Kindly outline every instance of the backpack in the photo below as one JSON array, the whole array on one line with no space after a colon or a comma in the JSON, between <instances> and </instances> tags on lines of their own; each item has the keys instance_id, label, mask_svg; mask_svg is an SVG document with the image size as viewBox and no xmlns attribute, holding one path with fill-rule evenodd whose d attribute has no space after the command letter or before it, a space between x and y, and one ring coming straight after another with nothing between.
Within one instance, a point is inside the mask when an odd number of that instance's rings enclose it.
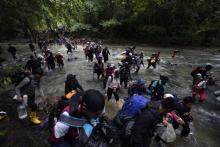
<instances>
[{"instance_id":1,"label":"backpack","mask_svg":"<svg viewBox=\"0 0 220 147\"><path fill-rule=\"evenodd\" d=\"M25 77L29 77L29 74L23 71L19 70L15 72L14 72L11 77L12 84L13 83L16 87Z\"/></svg>"},{"instance_id":2,"label":"backpack","mask_svg":"<svg viewBox=\"0 0 220 147\"><path fill-rule=\"evenodd\" d=\"M158 80L153 80L150 84L148 88L148 89L152 91L152 89L155 88L151 86L156 82L158 82L156 84L156 88L159 82Z\"/></svg>"},{"instance_id":3,"label":"backpack","mask_svg":"<svg viewBox=\"0 0 220 147\"><path fill-rule=\"evenodd\" d=\"M152 92L159 92L160 93L164 91L164 88L162 84L160 84L159 80L153 80L149 86L148 89ZM155 85L154 87L152 86Z\"/></svg>"},{"instance_id":4,"label":"backpack","mask_svg":"<svg viewBox=\"0 0 220 147\"><path fill-rule=\"evenodd\" d=\"M145 96L138 95L134 95L134 96L128 98L125 102L122 108L121 113L127 115L131 117L135 117L141 110L147 106L148 102L147 98L143 97Z\"/></svg>"},{"instance_id":5,"label":"backpack","mask_svg":"<svg viewBox=\"0 0 220 147\"><path fill-rule=\"evenodd\" d=\"M105 120L101 120L101 121L97 126L93 128L93 131L88 140L85 146L86 147L121 147L122 143L123 130L122 129L117 127L113 121Z\"/></svg>"},{"instance_id":6,"label":"backpack","mask_svg":"<svg viewBox=\"0 0 220 147\"><path fill-rule=\"evenodd\" d=\"M53 129L55 123L54 120L55 116L58 120L60 116L61 115L64 109L65 108L69 105L71 105L71 111L75 110L73 111L77 112L78 110L79 103L81 96L81 94L77 92L77 93L74 92L71 98L72 99L67 99L66 96L63 96L61 100L59 100L57 104L55 104L49 113L49 121L48 125L49 130Z\"/></svg>"},{"instance_id":7,"label":"backpack","mask_svg":"<svg viewBox=\"0 0 220 147\"><path fill-rule=\"evenodd\" d=\"M36 60L34 60L32 69L32 73L35 74L39 74L43 75L44 71L42 65L43 67L43 63L38 59Z\"/></svg>"},{"instance_id":8,"label":"backpack","mask_svg":"<svg viewBox=\"0 0 220 147\"><path fill-rule=\"evenodd\" d=\"M123 131L122 138L123 139L129 139L132 133L132 129L135 122L138 117L145 108L147 108L148 104L148 100L144 97L140 95L136 95L127 99L124 104L121 111L115 116L114 121L116 125L117 123L118 128L119 128Z\"/></svg>"}]
</instances>

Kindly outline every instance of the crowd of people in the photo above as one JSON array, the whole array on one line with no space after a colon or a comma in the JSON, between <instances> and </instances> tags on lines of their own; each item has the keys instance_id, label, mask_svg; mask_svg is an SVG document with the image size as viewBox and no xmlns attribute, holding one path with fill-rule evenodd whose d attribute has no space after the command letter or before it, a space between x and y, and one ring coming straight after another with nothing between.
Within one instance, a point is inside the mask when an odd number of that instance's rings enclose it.
<instances>
[{"instance_id":1,"label":"crowd of people","mask_svg":"<svg viewBox=\"0 0 220 147\"><path fill-rule=\"evenodd\" d=\"M141 79L132 79L131 69L134 68L137 75L142 65L145 68L144 59L144 52L136 53L135 46L127 48L123 55L124 57L118 65L109 62L110 50L108 47L104 47L102 41L88 41L83 39L80 43L84 48L85 59L91 62L94 62L93 73L97 75L97 79L103 79L103 92L93 89L85 90L77 80L76 75L68 74L65 83L64 94L57 104L55 111L50 113L48 123L50 135L48 139L51 146L56 147L106 147L110 146L121 147L149 147L153 139L158 143L167 143L175 141L176 135L175 130L182 126L181 137L186 138L190 132L190 124L193 120L191 109L196 100L196 95L199 94L199 102L203 102L206 99L205 90L207 83L214 83L209 72L213 67L210 63L203 67L199 67L193 70L191 74L193 78L192 95L181 98L171 92L167 93L166 85L169 81L169 77L161 74L158 80L153 80L148 86L145 80ZM41 79L44 74L43 66L46 62L49 71L55 69L55 60L60 68L64 68L64 56L60 53L54 55L45 42L39 42L39 47L43 54L42 56L38 55L33 44L29 44L31 51L35 53L29 59L22 72L21 76L17 76L15 87L18 102L23 102L23 96L27 95L28 99L27 104L30 121L36 125L40 125L41 121L37 116L37 106L35 103L35 88L39 89L41 96L45 96L41 86ZM109 119L106 114L105 107L105 102L111 100L113 95L118 104L120 97L120 89L126 88L128 93L121 109L113 119ZM156 68L159 61L160 52L153 54L147 61L148 64L147 69L151 67ZM67 49L67 54L72 54L77 45L67 41L63 41ZM14 59L16 59L16 48L10 45L8 50ZM172 59L180 51L176 50L172 54Z\"/></svg>"}]
</instances>

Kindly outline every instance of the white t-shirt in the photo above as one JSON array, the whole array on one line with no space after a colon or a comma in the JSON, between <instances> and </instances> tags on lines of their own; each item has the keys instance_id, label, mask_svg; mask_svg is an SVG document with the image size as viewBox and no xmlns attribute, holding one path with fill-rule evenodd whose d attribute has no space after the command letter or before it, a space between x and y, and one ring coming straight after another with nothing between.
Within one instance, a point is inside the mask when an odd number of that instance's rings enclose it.
<instances>
[{"instance_id":1,"label":"white t-shirt","mask_svg":"<svg viewBox=\"0 0 220 147\"><path fill-rule=\"evenodd\" d=\"M55 133L55 137L58 138L60 138L64 136L68 133L70 127L69 126L62 123L58 121L55 126L54 129ZM67 112L65 112L61 114L69 116L69 113Z\"/></svg>"}]
</instances>

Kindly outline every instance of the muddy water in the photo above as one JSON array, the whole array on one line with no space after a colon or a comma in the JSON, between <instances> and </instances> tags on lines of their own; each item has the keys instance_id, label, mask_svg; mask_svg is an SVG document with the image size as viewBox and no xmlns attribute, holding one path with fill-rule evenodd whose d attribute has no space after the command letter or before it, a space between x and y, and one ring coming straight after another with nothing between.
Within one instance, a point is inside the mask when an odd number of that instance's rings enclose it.
<instances>
[{"instance_id":1,"label":"muddy water","mask_svg":"<svg viewBox=\"0 0 220 147\"><path fill-rule=\"evenodd\" d=\"M159 51L161 52L161 61L156 69L146 69L142 67L138 75L132 75L132 79L143 78L149 83L152 79L157 79L162 72L170 77L170 81L167 87L166 91L176 93L181 98L191 94L191 86L192 80L190 74L191 70L195 67L206 63L210 63L214 64L216 68L213 70L213 74L219 82L220 78L220 53L215 49L206 49L202 50L196 49L179 49L181 52L173 60L171 57L171 53L172 49L168 48L143 47L139 46L137 48L137 52L143 51L146 57L144 62L146 63L147 56L149 56L153 53ZM185 146L200 147L219 147L220 129L220 102L216 101L212 91L220 87L219 85L214 87L209 87L207 93L207 101L204 103L195 105L193 109L194 122L191 124L192 130L191 136L189 142L184 142L179 136L176 142L166 146L176 146L181 147ZM66 75L70 73L76 74L82 86L86 89L94 88L104 92L102 88L102 81L95 78L93 81L92 68L93 63L87 62L84 58L82 47L78 45L78 49L74 53L72 57L72 61L68 62L67 59L66 48L63 46L50 46L51 50L55 53L59 51L65 56L65 65L64 69L57 69L53 72L47 72L42 81L44 91L46 95L51 97L63 95L64 93L64 83ZM108 45L111 49L110 63L118 63L120 59L120 53L128 46L112 45ZM114 100L107 103L106 111L111 118L119 109ZM22 44L18 44L20 58L26 58L30 53L27 46ZM120 96L122 98L126 97L127 93L126 89L122 89ZM10 56L7 52L2 53L7 57ZM13 63L10 59L7 63ZM3 48L6 46L3 43Z\"/></svg>"}]
</instances>

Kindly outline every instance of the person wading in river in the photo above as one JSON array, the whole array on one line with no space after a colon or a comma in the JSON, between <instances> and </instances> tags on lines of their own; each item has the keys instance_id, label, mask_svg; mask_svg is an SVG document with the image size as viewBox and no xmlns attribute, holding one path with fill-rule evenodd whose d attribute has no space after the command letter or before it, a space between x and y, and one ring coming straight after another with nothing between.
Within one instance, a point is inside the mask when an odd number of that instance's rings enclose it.
<instances>
[{"instance_id":1,"label":"person wading in river","mask_svg":"<svg viewBox=\"0 0 220 147\"><path fill-rule=\"evenodd\" d=\"M59 68L63 68L64 67L64 63L63 58L64 58L62 54L59 52L55 55L55 58L59 67Z\"/></svg>"},{"instance_id":2,"label":"person wading in river","mask_svg":"<svg viewBox=\"0 0 220 147\"><path fill-rule=\"evenodd\" d=\"M194 99L195 100L196 95L199 94L199 102L202 102L206 99L205 90L207 82L207 80L203 79L201 74L199 73L198 73L196 78L197 80L193 86L192 92L192 96Z\"/></svg>"},{"instance_id":3,"label":"person wading in river","mask_svg":"<svg viewBox=\"0 0 220 147\"><path fill-rule=\"evenodd\" d=\"M156 68L157 61L158 63L160 59L159 60L160 52L156 53L158 54L152 54L151 58L149 59L148 60L148 65L147 69L151 68L149 67L152 66L154 67L152 68Z\"/></svg>"},{"instance_id":4,"label":"person wading in river","mask_svg":"<svg viewBox=\"0 0 220 147\"><path fill-rule=\"evenodd\" d=\"M100 55L98 58L98 62L95 63L93 69L94 67L93 72L97 74L97 79L99 79L101 75L103 79L104 75L104 63L102 62L102 58Z\"/></svg>"},{"instance_id":5,"label":"person wading in river","mask_svg":"<svg viewBox=\"0 0 220 147\"><path fill-rule=\"evenodd\" d=\"M12 56L15 61L17 58L16 54L17 50L15 47L10 44L8 44L8 52L11 53Z\"/></svg>"},{"instance_id":6,"label":"person wading in river","mask_svg":"<svg viewBox=\"0 0 220 147\"><path fill-rule=\"evenodd\" d=\"M107 47L105 47L102 52L102 53L104 60L105 64L107 62L109 57L107 57L111 54L110 53Z\"/></svg>"},{"instance_id":7,"label":"person wading in river","mask_svg":"<svg viewBox=\"0 0 220 147\"><path fill-rule=\"evenodd\" d=\"M27 104L29 108L28 115L29 113L30 121L34 124L39 125L41 122L38 118L36 114L37 109L37 105L35 103L35 93L36 81L40 80L42 73L40 72L38 73L33 74L35 75L31 75L28 73L26 73L24 77L20 82L15 84L15 89L17 97L18 96L17 100L23 102L23 96L26 95L28 96L27 103Z\"/></svg>"},{"instance_id":8,"label":"person wading in river","mask_svg":"<svg viewBox=\"0 0 220 147\"><path fill-rule=\"evenodd\" d=\"M118 92L121 87L120 82L119 75L120 77L119 71L115 71L113 76L109 76L107 82L106 87L105 91L106 89L108 99L109 101L112 97L112 94L114 94L115 100L118 101L119 101L119 97Z\"/></svg>"},{"instance_id":9,"label":"person wading in river","mask_svg":"<svg viewBox=\"0 0 220 147\"><path fill-rule=\"evenodd\" d=\"M134 124L133 129L132 127L132 132L129 145L129 141L127 147L150 147L152 137L154 136L154 133L156 129L156 125L160 123L163 123L163 117L167 115L166 114L174 109L175 105L175 103L173 99L171 98L166 98L168 99L164 99L160 102L154 102L150 104L148 104L148 108L143 110L143 111L137 119Z\"/></svg>"}]
</instances>

